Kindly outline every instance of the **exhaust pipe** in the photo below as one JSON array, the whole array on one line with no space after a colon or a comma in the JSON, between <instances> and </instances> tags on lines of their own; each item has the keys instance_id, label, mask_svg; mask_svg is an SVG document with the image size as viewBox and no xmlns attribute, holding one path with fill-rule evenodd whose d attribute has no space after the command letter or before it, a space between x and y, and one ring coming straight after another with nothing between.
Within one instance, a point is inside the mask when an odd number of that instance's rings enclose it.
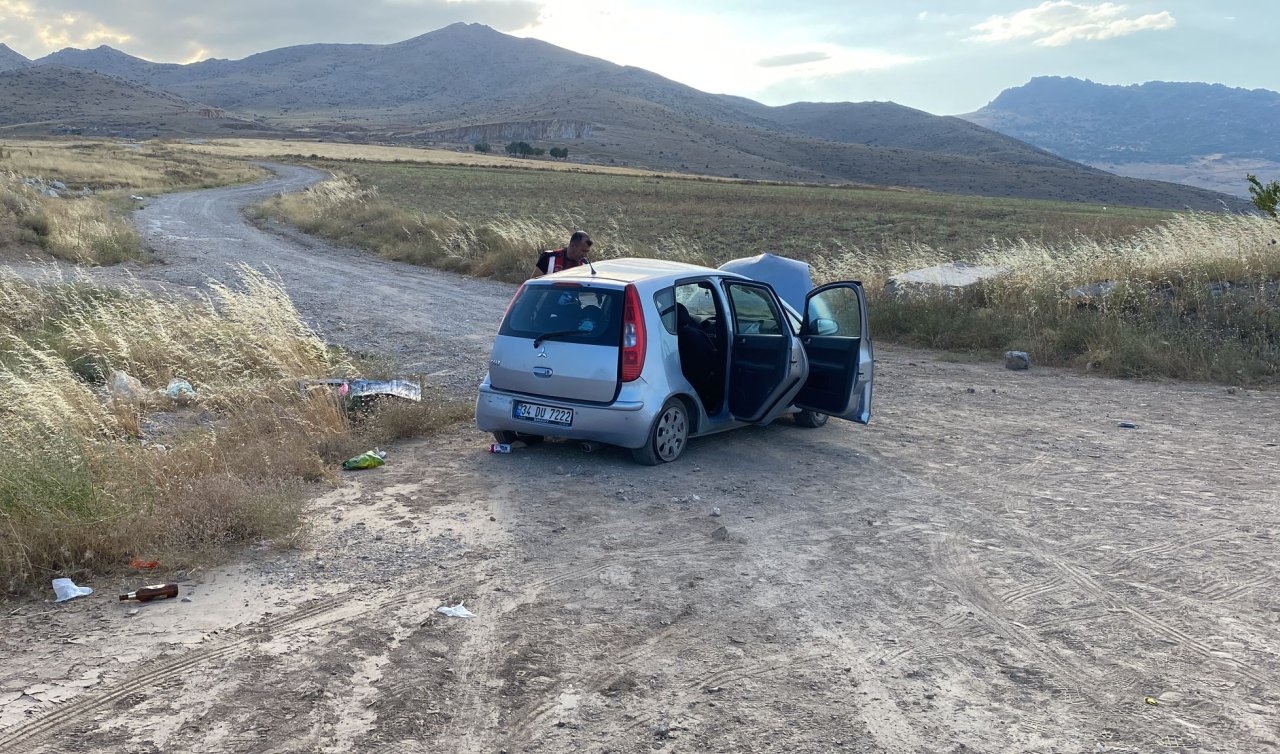
<instances>
[{"instance_id":1,"label":"exhaust pipe","mask_svg":"<svg viewBox=\"0 0 1280 754\"><path fill-rule=\"evenodd\" d=\"M584 441L580 443L581 450L585 453L591 453L597 451L602 447L602 443L591 441Z\"/></svg>"}]
</instances>

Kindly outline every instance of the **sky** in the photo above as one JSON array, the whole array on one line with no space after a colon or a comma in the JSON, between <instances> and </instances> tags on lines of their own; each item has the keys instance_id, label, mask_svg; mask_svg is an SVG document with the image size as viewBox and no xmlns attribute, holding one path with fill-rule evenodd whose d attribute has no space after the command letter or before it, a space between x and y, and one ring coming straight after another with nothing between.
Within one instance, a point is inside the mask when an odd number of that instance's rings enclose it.
<instances>
[{"instance_id":1,"label":"sky","mask_svg":"<svg viewBox=\"0 0 1280 754\"><path fill-rule=\"evenodd\" d=\"M619 64L640 67L704 91L745 96L774 106L799 101L892 101L941 116L976 111L1006 88L1022 85L1035 76L1073 76L1107 84L1134 84L1153 80L1221 83L1229 86L1280 90L1280 67L1275 64L1280 15L1274 0L1133 0L1125 3L1082 0L990 0L914 2L903 0L306 0L219 0L210 4L173 0L0 0L0 42L32 59L66 47L91 48L104 44L151 61L185 63L213 57L236 59L275 48L312 43L393 43L457 22L482 23L514 36L530 37Z\"/></svg>"}]
</instances>

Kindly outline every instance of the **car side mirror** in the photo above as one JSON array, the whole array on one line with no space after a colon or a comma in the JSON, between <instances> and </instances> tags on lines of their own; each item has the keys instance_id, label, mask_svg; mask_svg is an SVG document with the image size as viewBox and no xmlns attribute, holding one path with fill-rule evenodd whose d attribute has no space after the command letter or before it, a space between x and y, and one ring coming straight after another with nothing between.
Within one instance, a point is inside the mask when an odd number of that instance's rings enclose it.
<instances>
[{"instance_id":1,"label":"car side mirror","mask_svg":"<svg viewBox=\"0 0 1280 754\"><path fill-rule=\"evenodd\" d=\"M839 332L839 325L836 320L824 318L816 318L811 322L810 329L812 334L820 336L834 335Z\"/></svg>"}]
</instances>

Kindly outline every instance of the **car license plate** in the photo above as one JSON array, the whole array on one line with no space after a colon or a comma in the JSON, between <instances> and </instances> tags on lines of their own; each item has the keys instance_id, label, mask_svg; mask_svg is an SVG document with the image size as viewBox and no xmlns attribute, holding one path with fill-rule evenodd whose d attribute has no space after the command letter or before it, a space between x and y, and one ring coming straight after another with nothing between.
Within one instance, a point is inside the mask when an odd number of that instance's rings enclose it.
<instances>
[{"instance_id":1,"label":"car license plate","mask_svg":"<svg viewBox=\"0 0 1280 754\"><path fill-rule=\"evenodd\" d=\"M545 424L571 427L574 413L572 409L557 408L540 404L521 402L515 402L513 409L514 418Z\"/></svg>"}]
</instances>

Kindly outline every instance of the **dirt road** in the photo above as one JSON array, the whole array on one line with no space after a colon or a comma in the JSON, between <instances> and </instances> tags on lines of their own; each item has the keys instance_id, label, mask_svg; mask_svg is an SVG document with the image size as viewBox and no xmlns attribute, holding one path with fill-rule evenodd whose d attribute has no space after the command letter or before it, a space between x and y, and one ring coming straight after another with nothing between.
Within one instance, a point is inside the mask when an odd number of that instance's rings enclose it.
<instances>
[{"instance_id":1,"label":"dirt road","mask_svg":"<svg viewBox=\"0 0 1280 754\"><path fill-rule=\"evenodd\" d=\"M584 454L574 445L549 443L504 457L485 454L486 438L470 428L394 448L387 467L358 474L314 502L314 529L302 551L256 548L236 567L191 575L182 588L191 601L145 605L132 616L103 583L95 595L63 605L29 604L6 607L0 642L0 752L858 752L1260 752L1280 750L1280 397L1212 386L1123 382L1042 369L1013 374L997 364L953 363L923 352L881 347L874 423L804 430L785 422L693 442L681 462L658 468L637 467L622 450ZM262 188L162 198L140 217L172 283L190 284L234 261L272 262L301 307L327 333L356 346L379 323L370 345L460 385L477 379L496 318L511 289L273 236L266 241L237 222L234 206ZM446 618L435 607L460 601L478 617ZM461 317L439 300L457 294L470 302Z\"/></svg>"}]
</instances>

